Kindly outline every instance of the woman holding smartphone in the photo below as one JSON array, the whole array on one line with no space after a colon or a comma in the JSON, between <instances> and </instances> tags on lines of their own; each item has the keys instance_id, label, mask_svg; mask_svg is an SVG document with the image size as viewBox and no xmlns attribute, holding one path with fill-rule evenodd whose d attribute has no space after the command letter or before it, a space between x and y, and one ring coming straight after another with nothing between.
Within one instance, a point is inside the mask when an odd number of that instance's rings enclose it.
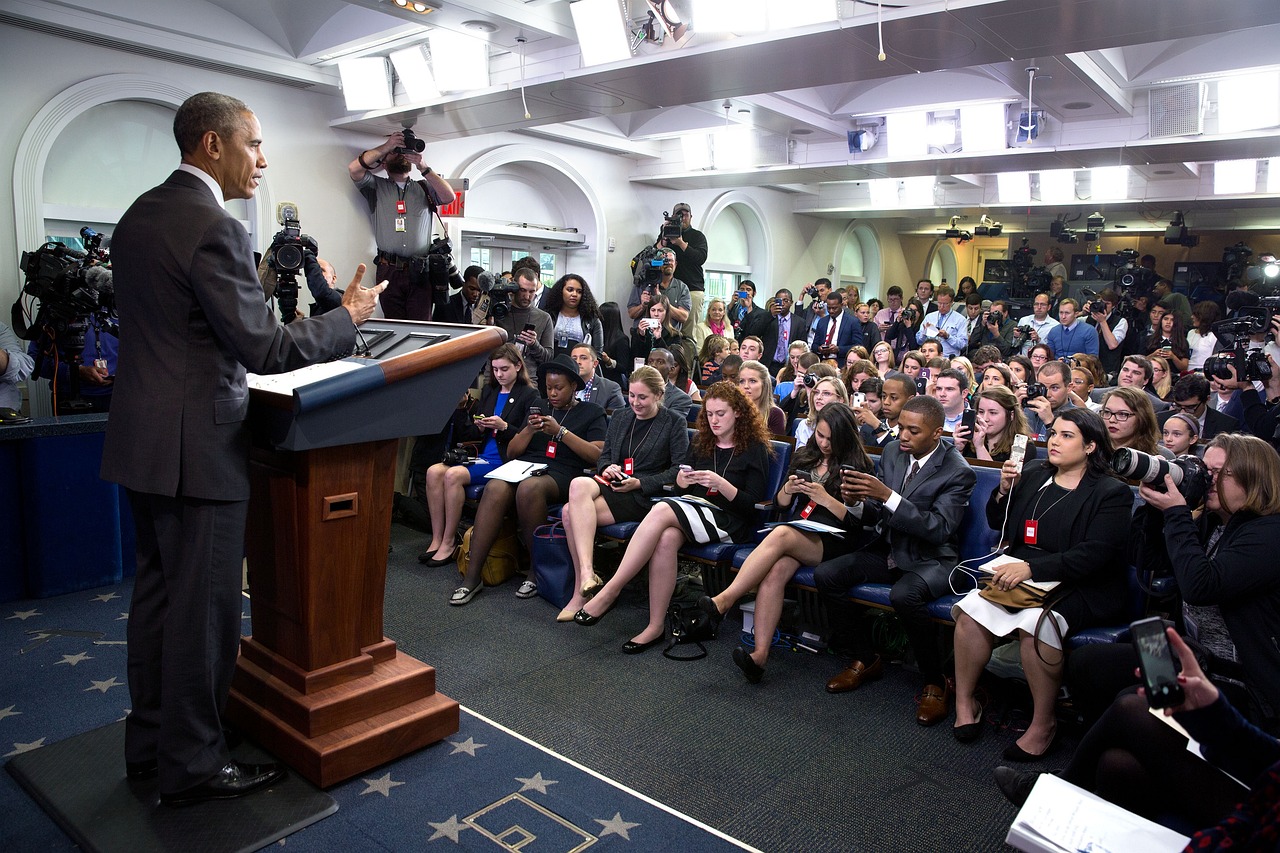
<instances>
[{"instance_id":1,"label":"woman holding smartphone","mask_svg":"<svg viewBox=\"0 0 1280 853\"><path fill-rule=\"evenodd\" d=\"M670 313L670 302L666 296L659 296L651 303L646 316L640 320L632 336L631 353L633 359L647 359L651 351L657 347L674 351L684 351L682 331L672 324Z\"/></svg>"},{"instance_id":2,"label":"woman holding smartphone","mask_svg":"<svg viewBox=\"0 0 1280 853\"><path fill-rule=\"evenodd\" d=\"M1008 590L1028 581L1058 583L1049 593L1046 607L1010 610L981 596L975 589L952 607L955 629L956 708L955 738L963 743L975 741L982 732L982 708L974 696L978 679L991 657L996 638L1016 633L1021 649L1021 660L1033 701L1033 717L1025 733L1003 752L1006 760L1037 761L1052 749L1056 733L1056 701L1062 677L1063 638L1085 627L1117 623L1124 617L1127 588L1127 546L1132 498L1129 488L1110 473L1111 444L1100 417L1087 409L1074 408L1060 413L1048 430L1048 459L1042 463L1029 463L1025 471L1013 459L1004 463L999 484L986 504L988 526L1002 532L1009 560L995 567L990 583L998 590Z\"/></svg>"},{"instance_id":3,"label":"woman holding smartphone","mask_svg":"<svg viewBox=\"0 0 1280 853\"><path fill-rule=\"evenodd\" d=\"M816 426L816 418L821 409L830 403L838 401L847 405L849 401L848 391L843 381L836 377L828 377L818 381L811 391L809 411L807 417L798 423L795 430L796 445L807 444L812 436Z\"/></svg>"},{"instance_id":4,"label":"woman holding smartphone","mask_svg":"<svg viewBox=\"0 0 1280 853\"><path fill-rule=\"evenodd\" d=\"M610 421L602 452L597 462L598 473L593 477L578 477L572 481L562 517L568 546L575 570L574 596L557 617L557 621L571 621L574 615L603 584L594 571L595 535L599 527L622 522L641 521L652 507L651 499L662 494L663 487L674 482L681 462L687 455L689 442L687 424L683 417L662 406L666 383L659 371L646 365L631 373L628 394L629 407L616 410Z\"/></svg>"},{"instance_id":5,"label":"woman holding smartphone","mask_svg":"<svg viewBox=\"0 0 1280 853\"><path fill-rule=\"evenodd\" d=\"M1012 391L1003 386L993 386L983 390L978 394L975 408L973 434L969 436L969 427L963 424L957 427L954 437L956 446L966 458L1002 463L1010 458L1015 438L1020 435L1030 438L1030 431L1019 401ZM1037 448L1035 443L1028 441L1026 460L1035 458Z\"/></svg>"},{"instance_id":6,"label":"woman holding smartphone","mask_svg":"<svg viewBox=\"0 0 1280 853\"><path fill-rule=\"evenodd\" d=\"M432 527L432 539L426 550L419 555L419 561L431 567L449 565L457 559L457 534L467 486L486 483L485 474L504 463L510 442L526 419L528 407L539 397L531 384L522 356L513 344L507 343L497 348L489 357L490 375L471 422L455 433L454 442L480 441L477 459L470 465L433 464L426 472L426 492Z\"/></svg>"},{"instance_id":7,"label":"woman holding smartphone","mask_svg":"<svg viewBox=\"0 0 1280 853\"><path fill-rule=\"evenodd\" d=\"M477 509L470 547L468 570L461 584L450 597L450 605L467 605L481 590L481 571L505 518L516 508L521 538L530 554L534 527L545 523L548 505L562 503L568 498L570 482L586 467L594 466L600 455L605 435L605 412L599 405L576 400L575 393L585 387L574 360L562 354L539 366L538 376L547 398L530 406L524 426L510 439L507 453L511 460L547 465L543 476L530 476L516 484L498 479L488 480ZM519 586L517 596L526 599L537 594L536 584L530 577Z\"/></svg>"},{"instance_id":8,"label":"woman holding smartphone","mask_svg":"<svg viewBox=\"0 0 1280 853\"><path fill-rule=\"evenodd\" d=\"M750 683L760 682L782 611L786 586L800 566L817 564L849 551L851 544L789 526L778 526L754 549L728 588L715 597L703 596L698 603L716 626L739 599L759 586L755 602L754 628L755 646L751 653L739 645L733 649L733 660ZM853 412L845 403L831 402L818 413L814 432L808 443L795 451L790 472L775 498L775 506L788 507L790 517L842 527L847 510L840 494L840 468L845 467L872 474L874 467L860 440Z\"/></svg>"},{"instance_id":9,"label":"woman holding smartphone","mask_svg":"<svg viewBox=\"0 0 1280 853\"><path fill-rule=\"evenodd\" d=\"M595 625L612 606L623 589L647 563L649 567L649 621L645 628L622 647L625 654L644 652L664 639L666 614L676 583L678 550L686 543L740 542L750 535L755 512L754 504L764 498L771 452L767 429L756 408L736 385L721 381L707 390L688 458L676 477L677 492L696 500L664 499L655 504L632 536L617 572L596 596L574 615L574 622L584 626Z\"/></svg>"}]
</instances>

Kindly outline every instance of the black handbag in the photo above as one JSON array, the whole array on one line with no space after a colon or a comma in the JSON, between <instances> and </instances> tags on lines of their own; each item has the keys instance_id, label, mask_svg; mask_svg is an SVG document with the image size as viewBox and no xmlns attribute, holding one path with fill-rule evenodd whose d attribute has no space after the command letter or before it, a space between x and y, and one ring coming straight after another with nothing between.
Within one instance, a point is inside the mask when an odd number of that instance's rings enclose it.
<instances>
[{"instance_id":1,"label":"black handbag","mask_svg":"<svg viewBox=\"0 0 1280 853\"><path fill-rule=\"evenodd\" d=\"M709 615L695 604L685 605L671 604L667 614L666 623L669 640L663 654L667 659L686 661L698 660L707 657L707 651L703 643L716 638L718 632ZM698 652L689 656L673 654L673 651L678 645L697 645Z\"/></svg>"}]
</instances>

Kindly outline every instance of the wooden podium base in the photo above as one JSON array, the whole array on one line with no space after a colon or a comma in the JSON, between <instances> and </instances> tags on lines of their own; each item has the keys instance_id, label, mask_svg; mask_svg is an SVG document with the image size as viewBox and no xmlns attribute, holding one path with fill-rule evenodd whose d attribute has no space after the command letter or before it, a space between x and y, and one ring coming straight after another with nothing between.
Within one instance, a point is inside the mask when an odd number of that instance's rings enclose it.
<instances>
[{"instance_id":1,"label":"wooden podium base","mask_svg":"<svg viewBox=\"0 0 1280 853\"><path fill-rule=\"evenodd\" d=\"M227 706L227 719L270 749L282 760L315 785L325 788L440 740L459 730L459 703L435 691L435 669L396 650L394 642L385 639L333 673L307 673L249 638L244 639Z\"/></svg>"}]
</instances>

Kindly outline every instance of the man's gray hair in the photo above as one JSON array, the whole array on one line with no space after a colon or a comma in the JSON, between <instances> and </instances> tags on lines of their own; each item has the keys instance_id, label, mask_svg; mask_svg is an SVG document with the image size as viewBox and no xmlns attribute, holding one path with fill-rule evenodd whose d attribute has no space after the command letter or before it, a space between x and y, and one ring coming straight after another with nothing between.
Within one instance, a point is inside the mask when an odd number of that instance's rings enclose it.
<instances>
[{"instance_id":1,"label":"man's gray hair","mask_svg":"<svg viewBox=\"0 0 1280 853\"><path fill-rule=\"evenodd\" d=\"M173 125L175 140L182 155L194 154L200 147L204 134L211 130L215 132L224 140L230 140L245 124L245 114L251 112L245 103L235 98L215 92L202 92L188 98L177 110Z\"/></svg>"}]
</instances>

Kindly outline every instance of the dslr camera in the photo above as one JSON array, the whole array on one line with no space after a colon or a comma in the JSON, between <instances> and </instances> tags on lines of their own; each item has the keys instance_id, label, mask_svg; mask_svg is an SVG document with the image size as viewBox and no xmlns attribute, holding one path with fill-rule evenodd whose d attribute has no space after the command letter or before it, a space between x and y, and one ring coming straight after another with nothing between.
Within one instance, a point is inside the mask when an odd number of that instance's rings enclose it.
<instances>
[{"instance_id":1,"label":"dslr camera","mask_svg":"<svg viewBox=\"0 0 1280 853\"><path fill-rule=\"evenodd\" d=\"M814 388L818 382L820 377L812 373L805 373L800 379L801 384L810 389Z\"/></svg>"},{"instance_id":2,"label":"dslr camera","mask_svg":"<svg viewBox=\"0 0 1280 853\"><path fill-rule=\"evenodd\" d=\"M405 154L411 152L420 153L424 151L426 145L425 141L417 137L413 132L411 128L406 128L403 132L403 145L395 147L396 153Z\"/></svg>"},{"instance_id":3,"label":"dslr camera","mask_svg":"<svg viewBox=\"0 0 1280 853\"><path fill-rule=\"evenodd\" d=\"M1036 382L1031 382L1026 384L1026 391L1025 402L1029 403L1033 400L1047 396L1047 388L1044 383Z\"/></svg>"},{"instance_id":4,"label":"dslr camera","mask_svg":"<svg viewBox=\"0 0 1280 853\"><path fill-rule=\"evenodd\" d=\"M919 312L914 307L907 307L902 310L899 315L899 320L908 323L913 323L917 321Z\"/></svg>"},{"instance_id":5,"label":"dslr camera","mask_svg":"<svg viewBox=\"0 0 1280 853\"><path fill-rule=\"evenodd\" d=\"M1085 306L1086 313L1090 314L1099 313L1107 314L1107 307L1105 302L1100 299L1095 299L1086 303Z\"/></svg>"},{"instance_id":6,"label":"dslr camera","mask_svg":"<svg viewBox=\"0 0 1280 853\"><path fill-rule=\"evenodd\" d=\"M304 268L306 253L318 254L318 245L312 237L301 232L297 206L289 202L282 202L277 207L277 219L283 228L274 235L272 243L267 252L268 264L277 274L275 295L280 309L282 322L287 324L295 319L299 293L297 276Z\"/></svg>"},{"instance_id":7,"label":"dslr camera","mask_svg":"<svg viewBox=\"0 0 1280 853\"><path fill-rule=\"evenodd\" d=\"M1002 324L1006 319L1003 312L996 310L992 310L985 313L984 318L984 323L989 325L994 324L998 326Z\"/></svg>"},{"instance_id":8,"label":"dslr camera","mask_svg":"<svg viewBox=\"0 0 1280 853\"><path fill-rule=\"evenodd\" d=\"M464 445L457 445L456 447L445 451L442 457L442 462L446 465L450 466L461 465L469 465L474 461Z\"/></svg>"},{"instance_id":9,"label":"dslr camera","mask_svg":"<svg viewBox=\"0 0 1280 853\"><path fill-rule=\"evenodd\" d=\"M1164 477L1171 476L1179 491L1190 507L1199 506L1204 500L1210 487L1210 476L1206 465L1201 459L1191 454L1184 454L1171 461L1161 456L1148 454L1129 448L1120 448L1115 451L1112 461L1112 469L1123 478L1138 480L1161 492L1165 492Z\"/></svg>"}]
</instances>

